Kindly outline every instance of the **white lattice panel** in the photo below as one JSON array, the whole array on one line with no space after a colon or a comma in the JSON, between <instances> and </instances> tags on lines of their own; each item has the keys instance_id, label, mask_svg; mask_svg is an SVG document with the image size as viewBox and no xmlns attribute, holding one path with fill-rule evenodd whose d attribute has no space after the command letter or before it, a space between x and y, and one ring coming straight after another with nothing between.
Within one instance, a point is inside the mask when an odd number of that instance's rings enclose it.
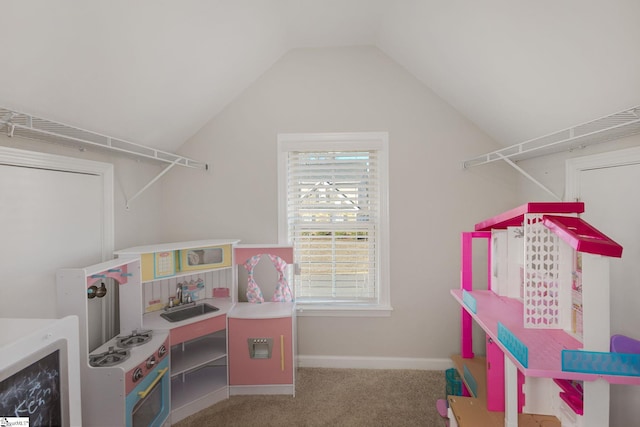
<instances>
[{"instance_id":1,"label":"white lattice panel","mask_svg":"<svg viewBox=\"0 0 640 427\"><path fill-rule=\"evenodd\" d=\"M524 283L524 293L523 297L524 313L524 326L530 328L559 328L561 324L561 316L559 296L560 278L560 255L559 240L557 236L549 231L542 223L542 214L525 214L524 219L525 248Z\"/></svg>"}]
</instances>

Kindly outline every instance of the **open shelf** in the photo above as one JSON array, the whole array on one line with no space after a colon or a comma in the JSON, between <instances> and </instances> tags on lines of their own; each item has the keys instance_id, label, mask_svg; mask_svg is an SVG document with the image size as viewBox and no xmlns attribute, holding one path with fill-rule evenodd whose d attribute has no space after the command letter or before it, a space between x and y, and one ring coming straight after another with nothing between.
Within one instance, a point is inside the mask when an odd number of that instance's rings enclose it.
<instances>
[{"instance_id":1,"label":"open shelf","mask_svg":"<svg viewBox=\"0 0 640 427\"><path fill-rule=\"evenodd\" d=\"M214 367L204 367L196 371L186 374L183 382L182 376L172 378L171 383L171 406L172 410L171 415L172 422L176 422L221 400L228 398L227 371L227 366L216 366Z\"/></svg>"},{"instance_id":2,"label":"open shelf","mask_svg":"<svg viewBox=\"0 0 640 427\"><path fill-rule=\"evenodd\" d=\"M469 371L475 380L477 396L449 396L448 400L459 427L473 427L477 426L490 427L505 427L505 413L500 411L491 411L487 410L486 393L486 360L483 356L466 359L458 355L452 355L452 360L468 390L473 388L464 379L464 366ZM560 427L561 423L555 416L521 413L518 417L518 425L522 427Z\"/></svg>"},{"instance_id":3,"label":"open shelf","mask_svg":"<svg viewBox=\"0 0 640 427\"><path fill-rule=\"evenodd\" d=\"M467 389L472 395L471 397L485 401L485 408L486 406L486 358L477 356L473 358L463 358L459 355L453 355L451 358L463 382L465 382ZM465 365L477 384L475 388L477 392L475 396L472 394L473 387L465 381L464 369Z\"/></svg>"},{"instance_id":4,"label":"open shelf","mask_svg":"<svg viewBox=\"0 0 640 427\"><path fill-rule=\"evenodd\" d=\"M223 335L213 334L184 343L184 351L181 343L172 347L171 356L171 374L172 378L197 368L206 364L211 363L226 357L226 337ZM226 331L221 332L226 333Z\"/></svg>"},{"instance_id":5,"label":"open shelf","mask_svg":"<svg viewBox=\"0 0 640 427\"><path fill-rule=\"evenodd\" d=\"M205 367L194 372L186 374L186 378L184 382L178 377L172 379L171 383L172 393L172 408L179 408L183 406L187 403L204 395L227 387L227 379L226 366L217 366L213 367Z\"/></svg>"}]
</instances>

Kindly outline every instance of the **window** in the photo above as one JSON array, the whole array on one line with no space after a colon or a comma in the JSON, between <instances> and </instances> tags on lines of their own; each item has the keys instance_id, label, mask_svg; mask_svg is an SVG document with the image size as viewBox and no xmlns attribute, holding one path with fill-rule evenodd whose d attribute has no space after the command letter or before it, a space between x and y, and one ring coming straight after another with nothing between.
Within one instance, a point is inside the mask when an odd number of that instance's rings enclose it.
<instances>
[{"instance_id":1,"label":"window","mask_svg":"<svg viewBox=\"0 0 640 427\"><path fill-rule=\"evenodd\" d=\"M356 314L387 315L390 309L389 293L387 193L388 171L388 137L386 133L334 133L328 134L279 134L278 139L279 183L279 242L293 244L296 267L295 284L295 296L304 313L327 314L336 311L344 316L346 310Z\"/></svg>"}]
</instances>

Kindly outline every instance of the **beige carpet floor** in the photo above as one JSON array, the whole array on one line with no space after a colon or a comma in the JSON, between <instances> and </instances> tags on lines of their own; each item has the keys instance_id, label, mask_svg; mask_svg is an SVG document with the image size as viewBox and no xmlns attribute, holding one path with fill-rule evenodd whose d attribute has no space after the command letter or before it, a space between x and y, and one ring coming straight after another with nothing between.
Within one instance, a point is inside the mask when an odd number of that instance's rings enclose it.
<instances>
[{"instance_id":1,"label":"beige carpet floor","mask_svg":"<svg viewBox=\"0 0 640 427\"><path fill-rule=\"evenodd\" d=\"M251 396L233 396L179 422L174 427L240 426L244 427L259 426L391 426L395 427L412 426L440 427L445 425L436 410L436 400L445 397L445 372L435 371L401 370L347 369L299 368L297 372L296 396L269 395Z\"/></svg>"}]
</instances>

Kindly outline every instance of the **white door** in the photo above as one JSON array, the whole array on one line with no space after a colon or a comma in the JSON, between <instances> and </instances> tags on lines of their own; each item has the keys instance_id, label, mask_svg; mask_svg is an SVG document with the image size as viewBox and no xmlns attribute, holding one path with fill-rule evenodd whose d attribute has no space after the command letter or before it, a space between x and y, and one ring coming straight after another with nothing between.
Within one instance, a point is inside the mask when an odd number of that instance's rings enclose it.
<instances>
[{"instance_id":1,"label":"white door","mask_svg":"<svg viewBox=\"0 0 640 427\"><path fill-rule=\"evenodd\" d=\"M113 248L113 219L112 194L104 194L112 190L112 176L109 165L3 148L0 152L0 257L4 268L0 284L1 317L34 318L56 318L56 289L55 274L58 269L66 267L82 267L101 262Z\"/></svg>"},{"instance_id":2,"label":"white door","mask_svg":"<svg viewBox=\"0 0 640 427\"><path fill-rule=\"evenodd\" d=\"M622 259L611 259L611 334L622 334L640 339L640 262L640 193L637 186L640 181L640 149L632 149L574 159L567 161L567 195L569 200L579 199L585 203L584 219L623 246ZM640 418L640 386L625 386L615 385L611 387L610 427L637 425Z\"/></svg>"}]
</instances>

